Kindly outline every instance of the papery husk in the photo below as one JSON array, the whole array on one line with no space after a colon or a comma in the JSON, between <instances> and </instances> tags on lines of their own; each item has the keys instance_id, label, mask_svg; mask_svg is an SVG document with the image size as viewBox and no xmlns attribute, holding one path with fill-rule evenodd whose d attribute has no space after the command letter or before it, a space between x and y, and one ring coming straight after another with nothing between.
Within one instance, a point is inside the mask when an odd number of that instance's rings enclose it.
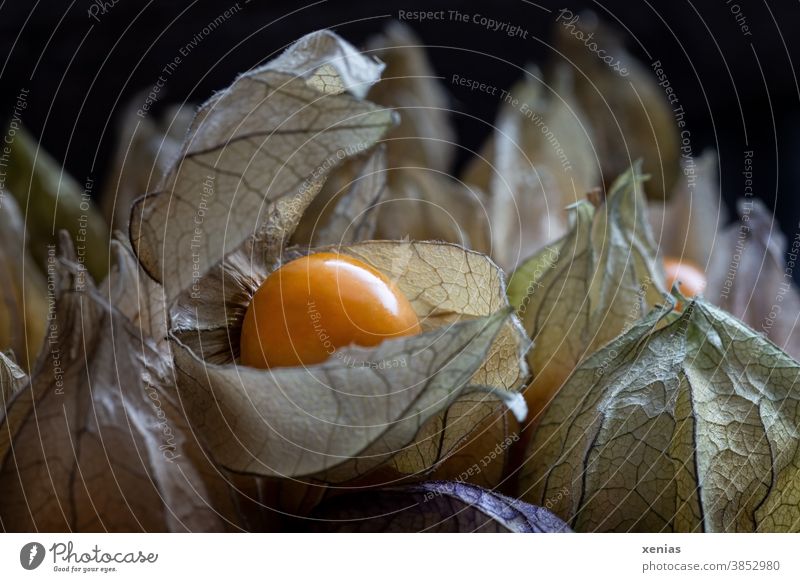
<instances>
[{"instance_id":1,"label":"papery husk","mask_svg":"<svg viewBox=\"0 0 800 582\"><path fill-rule=\"evenodd\" d=\"M291 246L310 247L331 244L342 244L375 238L379 211L387 195L386 144L381 144L364 153L348 160L332 171L318 193L309 204L291 235L290 242Z\"/></svg>"},{"instance_id":2,"label":"papery husk","mask_svg":"<svg viewBox=\"0 0 800 582\"><path fill-rule=\"evenodd\" d=\"M708 285L705 295L709 300L729 312L760 333L764 334L795 359L800 358L800 293L793 279L800 243L800 239L796 234L789 246L773 213L767 209L761 201L753 199L742 199L737 206L741 219L721 231L714 246L708 273Z\"/></svg>"},{"instance_id":3,"label":"papery husk","mask_svg":"<svg viewBox=\"0 0 800 582\"><path fill-rule=\"evenodd\" d=\"M183 295L172 313L172 330L181 395L194 426L211 441L208 446L218 461L233 471L282 477L311 476L330 482L352 481L384 465L394 468L395 474L421 476L435 469L464 442L463 437L503 405L512 406L518 415L524 416L517 393L528 373L521 359L527 345L517 321L504 314L505 298L502 274L485 256L443 243L372 241L331 249L363 260L389 277L410 300L419 317L424 334L401 340L390 340L371 350L353 347L340 350L327 363L306 368L252 369L235 365L241 321L252 295L270 270L255 258L261 256L257 240L231 255L221 267L202 281L200 296ZM326 429L339 413L353 415L337 436ZM361 362L405 362L405 366L377 370L360 367ZM363 408L362 397L347 397L354 392L385 401L373 411ZM456 408L443 424L440 414L463 395ZM453 445L445 449L430 446L446 435ZM338 391L340 401L334 409L324 402ZM282 441L290 436L300 440L284 450ZM299 255L287 251L286 260ZM415 413L403 412L411 405ZM339 452L322 447L339 447Z\"/></svg>"},{"instance_id":4,"label":"papery husk","mask_svg":"<svg viewBox=\"0 0 800 582\"><path fill-rule=\"evenodd\" d=\"M800 439L797 432L800 397L800 364L758 333L708 302L676 297L685 306L679 317L673 313L674 300L635 323L626 333L582 362L545 412L532 442L522 471L518 495L530 503L546 505L579 532L796 532L800 530Z\"/></svg>"},{"instance_id":5,"label":"papery husk","mask_svg":"<svg viewBox=\"0 0 800 582\"><path fill-rule=\"evenodd\" d=\"M565 235L569 226L566 208L582 199L587 192L600 184L600 175L590 127L575 98L572 77L568 68L559 68L553 86L545 86L538 69L530 68L523 79L511 89L501 108L493 135L465 171L464 182L487 193L486 220L491 236L491 254L505 270L513 270L518 263L543 247L545 243Z\"/></svg>"},{"instance_id":6,"label":"papery husk","mask_svg":"<svg viewBox=\"0 0 800 582\"><path fill-rule=\"evenodd\" d=\"M168 305L220 261L259 231L268 231L273 251L279 251L289 240L301 216L319 192L329 172L345 160L369 150L395 121L392 112L363 100L370 86L379 78L383 65L358 53L352 46L330 31L318 31L301 38L276 59L239 77L230 87L202 105L191 126L179 157L156 191L138 200L132 211L130 231L132 246L146 272L163 286Z\"/></svg>"},{"instance_id":7,"label":"papery husk","mask_svg":"<svg viewBox=\"0 0 800 582\"><path fill-rule=\"evenodd\" d=\"M370 90L367 97L374 102L394 109L400 116L400 123L385 135L388 151L388 166L392 169L405 166L416 166L442 172L451 171L456 151L456 134L450 119L450 99L429 60L422 42L408 25L394 20L388 24L383 32L369 39L366 44L367 53L380 59L386 66L380 80Z\"/></svg>"},{"instance_id":8,"label":"papery husk","mask_svg":"<svg viewBox=\"0 0 800 582\"><path fill-rule=\"evenodd\" d=\"M619 335L661 302L666 291L647 217L647 209L642 190L644 179L638 164L617 179L604 202L584 200L573 207L573 225L569 233L524 262L513 275L509 287L509 297L534 345L527 357L534 379L524 392L531 411L529 420L533 422L546 407L579 363Z\"/></svg>"},{"instance_id":9,"label":"papery husk","mask_svg":"<svg viewBox=\"0 0 800 582\"><path fill-rule=\"evenodd\" d=\"M488 254L492 254L492 241L490 235L490 217L484 193L476 186L466 184L438 171L416 166L404 166L390 170L389 195L381 205L376 228L376 237L391 240L409 238L413 240L438 240L449 242Z\"/></svg>"},{"instance_id":10,"label":"papery husk","mask_svg":"<svg viewBox=\"0 0 800 582\"><path fill-rule=\"evenodd\" d=\"M62 234L61 245L65 255L54 268L55 304L49 323L48 348L41 353L29 380L11 395L6 417L0 417L0 513L3 530L73 532L102 531L216 531L241 528L225 479L205 458L173 402L169 357L99 294L78 264L67 234Z\"/></svg>"},{"instance_id":11,"label":"papery husk","mask_svg":"<svg viewBox=\"0 0 800 582\"><path fill-rule=\"evenodd\" d=\"M140 266L126 237L121 232L116 232L111 243L113 265L109 275L101 286L113 307L130 320L144 338L152 339L160 351L169 356L168 329L168 316L162 287L148 276Z\"/></svg>"},{"instance_id":12,"label":"papery husk","mask_svg":"<svg viewBox=\"0 0 800 582\"><path fill-rule=\"evenodd\" d=\"M391 239L442 240L483 252L490 252L489 221L484 204L484 194L476 187L470 187L450 175L456 152L456 133L450 118L450 99L430 63L420 40L407 25L395 21L387 26L384 32L370 39L367 44L367 51L387 64L380 81L371 88L368 99L394 109L399 115L400 123L386 133L385 140L387 155L387 190L378 212L378 221L374 239Z\"/></svg>"},{"instance_id":13,"label":"papery husk","mask_svg":"<svg viewBox=\"0 0 800 582\"><path fill-rule=\"evenodd\" d=\"M278 480L230 473L214 463L200 445L192 448L195 456L199 455L196 465L214 472L215 486L219 488L221 494L229 496L235 510L235 518L225 528L249 531L279 531L285 527L285 519L290 516L307 515L322 498L325 492L324 484L294 480ZM128 242L118 234L112 242L113 253L116 259L108 278L102 287L115 309L128 318L140 334L140 341L154 343L171 368L172 362L171 346L168 340L168 324L162 289L159 284L148 277L137 263ZM187 429L191 430L182 412L177 413ZM191 438L200 443L199 436L192 431ZM174 398L174 386L170 383L170 392Z\"/></svg>"},{"instance_id":14,"label":"papery husk","mask_svg":"<svg viewBox=\"0 0 800 582\"><path fill-rule=\"evenodd\" d=\"M12 398L25 384L28 380L27 374L15 362L12 355L0 352L0 403L3 407L0 407L0 420L6 415L7 408Z\"/></svg>"},{"instance_id":15,"label":"papery husk","mask_svg":"<svg viewBox=\"0 0 800 582\"><path fill-rule=\"evenodd\" d=\"M313 239L314 246L330 245L338 245L375 238L378 215L381 202L386 190L386 173L385 146L381 145L365 160L355 181L349 184L346 192L333 205L331 215L319 229Z\"/></svg>"},{"instance_id":16,"label":"papery husk","mask_svg":"<svg viewBox=\"0 0 800 582\"><path fill-rule=\"evenodd\" d=\"M482 394L464 396L451 406L446 417L440 416L428 422L423 432L427 439L418 434L413 450L392 460L392 465L406 480L417 480L421 477L467 483L491 489L508 487L507 473L511 465L511 450L521 437L520 422L515 415L499 402L493 403ZM432 465L434 470L419 471L420 462Z\"/></svg>"},{"instance_id":17,"label":"papery husk","mask_svg":"<svg viewBox=\"0 0 800 582\"><path fill-rule=\"evenodd\" d=\"M586 36L593 33L593 42L629 73L625 76L603 61L561 22L555 23L556 51L548 71L556 70L565 59L574 70L576 96L591 125L594 147L600 160L603 182L608 185L637 159L644 159L643 171L652 177L644 187L648 199L665 199L671 194L680 171L681 146L673 112L653 72L637 61L625 48L619 36L590 12L583 12L574 26L576 30ZM551 72L547 77L551 78L556 74Z\"/></svg>"}]
</instances>

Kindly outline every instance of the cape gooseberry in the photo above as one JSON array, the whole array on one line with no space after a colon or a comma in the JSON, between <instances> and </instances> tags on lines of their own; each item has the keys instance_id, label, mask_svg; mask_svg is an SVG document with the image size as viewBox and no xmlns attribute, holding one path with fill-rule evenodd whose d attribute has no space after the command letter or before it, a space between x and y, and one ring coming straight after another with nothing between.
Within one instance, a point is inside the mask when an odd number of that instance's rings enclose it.
<instances>
[{"instance_id":1,"label":"cape gooseberry","mask_svg":"<svg viewBox=\"0 0 800 582\"><path fill-rule=\"evenodd\" d=\"M355 344L364 347L375 346L387 339L418 334L420 330L418 318L408 299L386 276L360 260L342 254L321 252L290 261L269 275L256 292L246 312L240 340L241 364L261 368L309 365L327 360L340 348Z\"/></svg>"},{"instance_id":2,"label":"cape gooseberry","mask_svg":"<svg viewBox=\"0 0 800 582\"><path fill-rule=\"evenodd\" d=\"M670 289L677 283L679 292L686 297L694 297L700 294L705 290L707 283L706 275L701 269L690 261L683 259L677 259L669 257L665 257L663 262L665 271L667 288Z\"/></svg>"}]
</instances>

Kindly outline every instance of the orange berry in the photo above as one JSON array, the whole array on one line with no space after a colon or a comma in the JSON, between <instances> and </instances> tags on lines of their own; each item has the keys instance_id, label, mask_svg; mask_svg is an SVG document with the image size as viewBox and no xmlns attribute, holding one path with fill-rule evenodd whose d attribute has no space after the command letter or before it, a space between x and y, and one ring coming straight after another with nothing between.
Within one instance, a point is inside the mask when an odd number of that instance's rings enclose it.
<instances>
[{"instance_id":1,"label":"orange berry","mask_svg":"<svg viewBox=\"0 0 800 582\"><path fill-rule=\"evenodd\" d=\"M698 267L688 260L680 260L669 257L665 257L663 261L667 286L669 290L677 283L680 293L689 299L703 293L707 285L707 279L705 273Z\"/></svg>"},{"instance_id":2,"label":"orange berry","mask_svg":"<svg viewBox=\"0 0 800 582\"><path fill-rule=\"evenodd\" d=\"M365 263L342 254L324 252L306 256L287 263L269 275L256 292L246 312L240 340L241 361L243 365L261 368L284 366L310 365L324 361L333 355L337 349L355 344L366 347L378 345L386 339L412 335L420 332L419 320L409 301L386 276Z\"/></svg>"}]
</instances>

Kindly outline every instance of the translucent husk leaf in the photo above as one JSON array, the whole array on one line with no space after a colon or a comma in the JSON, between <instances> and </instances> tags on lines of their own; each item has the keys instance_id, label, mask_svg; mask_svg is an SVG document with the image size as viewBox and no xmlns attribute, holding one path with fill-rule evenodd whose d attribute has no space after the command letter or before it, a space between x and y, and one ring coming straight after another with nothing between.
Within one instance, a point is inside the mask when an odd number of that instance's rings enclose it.
<instances>
[{"instance_id":1,"label":"translucent husk leaf","mask_svg":"<svg viewBox=\"0 0 800 582\"><path fill-rule=\"evenodd\" d=\"M381 144L366 154L354 157L332 172L319 194L312 202L292 235L291 243L300 246L318 246L330 244L345 244L375 238L380 205L387 194L386 149L385 144Z\"/></svg>"},{"instance_id":2,"label":"translucent husk leaf","mask_svg":"<svg viewBox=\"0 0 800 582\"><path fill-rule=\"evenodd\" d=\"M522 259L539 250L546 242L564 235L569 227L565 208L577 202L587 192L600 184L599 168L592 142L591 129L575 99L570 72L561 67L551 88L545 86L537 69L529 70L520 82L512 88L499 113L494 134L465 172L464 181L487 192L487 211L491 234L491 254L504 269L513 270Z\"/></svg>"},{"instance_id":3,"label":"translucent husk leaf","mask_svg":"<svg viewBox=\"0 0 800 582\"><path fill-rule=\"evenodd\" d=\"M419 243L385 243L375 242L357 245L346 250L390 276L407 296L415 298L413 302L418 314L423 317L423 327L441 327L466 316L484 316L506 306L502 272L481 254L465 252L457 246ZM425 425L412 443L394 456L389 464L393 470L402 475L418 478L432 473L441 478L460 477L482 485L495 486L499 484L504 471L510 446L518 438L515 418L522 421L527 411L514 409L509 417L506 410L513 404L495 396L480 394L462 397L443 414L435 416ZM516 391L527 379L527 368L518 365L529 346L515 317L505 325L495 340L488 357L470 381L476 384ZM480 464L480 470L463 477L476 462ZM497 450L498 443L505 443Z\"/></svg>"},{"instance_id":4,"label":"translucent husk leaf","mask_svg":"<svg viewBox=\"0 0 800 582\"><path fill-rule=\"evenodd\" d=\"M252 295L270 270L253 258L262 255L252 244L229 256L223 266L202 280L200 296L182 295L171 318L183 402L198 432L215 441L208 446L217 460L234 471L280 476L314 475L326 481L344 481L359 477L383 464L398 473L420 475L434 470L463 444L479 423L510 405L522 417L525 411L517 392L528 375L522 359L528 344L516 319L507 317L502 274L485 256L443 243L372 241L332 249L361 259L387 275L412 302L425 334L404 340L389 341L372 350L352 348L338 351L326 364L306 368L253 369L235 366L241 322ZM432 441L445 438L453 446L431 447ZM392 365L361 367L362 361ZM337 420L339 414L349 414L349 424ZM497 435L484 429L479 436ZM490 451L497 444L485 442ZM286 260L297 255L287 251Z\"/></svg>"},{"instance_id":5,"label":"translucent husk leaf","mask_svg":"<svg viewBox=\"0 0 800 582\"><path fill-rule=\"evenodd\" d=\"M236 529L239 521L225 481L206 460L170 400L170 361L140 330L101 297L79 267L66 235L61 238L67 255L54 267L56 300L49 328L47 350L42 352L28 382L17 388L9 403L7 416L0 417L0 513L3 530L14 531L188 531Z\"/></svg>"},{"instance_id":6,"label":"translucent husk leaf","mask_svg":"<svg viewBox=\"0 0 800 582\"><path fill-rule=\"evenodd\" d=\"M8 160L6 186L23 209L30 243L30 252L42 271L46 270L49 259L48 245L56 245L59 230L68 231L76 245L81 266L85 267L97 281L107 274L109 261L108 244L110 232L103 217L92 201L92 183L88 181L86 190L59 165L24 128L18 128L11 141Z\"/></svg>"},{"instance_id":7,"label":"translucent husk leaf","mask_svg":"<svg viewBox=\"0 0 800 582\"><path fill-rule=\"evenodd\" d=\"M591 125L594 145L600 160L603 181L608 184L638 159L644 159L644 171L653 177L644 187L649 199L664 199L670 195L680 171L681 148L674 114L654 73L636 60L625 48L619 37L610 29L602 25L592 13L582 13L572 29L561 22L555 25L557 55L549 70L557 70L565 59L574 71L576 96ZM593 33L592 41L625 70L628 75L623 75L598 57L597 53L587 49L585 38Z\"/></svg>"},{"instance_id":8,"label":"translucent husk leaf","mask_svg":"<svg viewBox=\"0 0 800 582\"><path fill-rule=\"evenodd\" d=\"M369 149L393 123L393 113L363 100L365 93L379 77L383 65L356 52L354 48L330 31L321 31L304 36L278 58L239 77L229 88L218 94L201 107L191 127L179 159L165 177L158 191L138 200L131 213L131 243L146 272L163 284L168 304L226 256L263 228L271 232L269 239L279 248L290 237L302 214L321 187L327 174L345 159Z\"/></svg>"},{"instance_id":9,"label":"translucent husk leaf","mask_svg":"<svg viewBox=\"0 0 800 582\"><path fill-rule=\"evenodd\" d=\"M451 480L492 488L502 485L508 468L511 448L519 439L519 422L503 403L479 393L460 397L447 411L446 415L439 415L427 423L417 436L412 447L393 458L390 465L398 475L417 479L428 476L438 480Z\"/></svg>"},{"instance_id":10,"label":"translucent husk leaf","mask_svg":"<svg viewBox=\"0 0 800 582\"><path fill-rule=\"evenodd\" d=\"M793 278L800 249L800 237L795 236L789 246L774 215L759 200L740 200L738 208L741 219L722 230L714 247L708 272L708 287L705 294L708 299L769 338L794 358L800 358L800 294Z\"/></svg>"},{"instance_id":11,"label":"translucent husk leaf","mask_svg":"<svg viewBox=\"0 0 800 582\"><path fill-rule=\"evenodd\" d=\"M28 245L25 238L25 226L17 204L6 192L0 191L0 275L2 282L0 286L0 351L12 350L24 369L30 369L43 343L48 312L48 299L45 280L30 257Z\"/></svg>"},{"instance_id":12,"label":"translucent husk leaf","mask_svg":"<svg viewBox=\"0 0 800 582\"><path fill-rule=\"evenodd\" d=\"M144 337L154 340L159 349L168 351L168 323L162 287L145 273L139 264L126 237L117 231L114 236L111 245L113 265L104 285L109 302L137 328Z\"/></svg>"},{"instance_id":13,"label":"translucent husk leaf","mask_svg":"<svg viewBox=\"0 0 800 582\"><path fill-rule=\"evenodd\" d=\"M275 531L284 528L282 522L286 515L307 514L322 496L324 489L318 484L284 480L271 480L250 476L234 475L215 465L202 449L196 445L189 448L195 468L203 470L209 487L213 486L215 495L225 500L229 499L235 512L229 523L224 524L227 529L251 531ZM154 342L162 356L169 358L168 365L172 366L170 346L167 337L167 322L161 286L147 276L136 261L128 242L117 234L112 242L115 263L103 287L112 306L129 320L139 333L141 342ZM177 408L172 411L178 416L179 424L190 430L182 412L178 412ZM174 400L174 385L171 381L168 385L168 391ZM199 443L198 435L192 431L191 438Z\"/></svg>"},{"instance_id":14,"label":"translucent husk leaf","mask_svg":"<svg viewBox=\"0 0 800 582\"><path fill-rule=\"evenodd\" d=\"M655 259L656 253L649 229L645 204L641 189L643 179L638 164L617 179L603 204L598 206L585 200L572 207L573 224L569 233L521 265L512 277L510 285L511 299L534 346L527 355L534 380L525 392L533 419L545 407L579 362L613 339L663 300L664 284Z\"/></svg>"},{"instance_id":15,"label":"translucent husk leaf","mask_svg":"<svg viewBox=\"0 0 800 582\"><path fill-rule=\"evenodd\" d=\"M800 530L800 441L797 431L800 396L800 365L771 342L726 313L701 300L688 305L680 317L668 316L671 304L654 312L581 364L547 410L531 444L521 480L520 497L531 503L545 503L578 531L783 532Z\"/></svg>"},{"instance_id":16,"label":"translucent husk leaf","mask_svg":"<svg viewBox=\"0 0 800 582\"><path fill-rule=\"evenodd\" d=\"M334 532L423 532L564 533L572 531L567 525L549 511L474 485L450 481L430 481L410 486L388 488L337 497L320 506L314 513L310 526L313 531Z\"/></svg>"}]
</instances>

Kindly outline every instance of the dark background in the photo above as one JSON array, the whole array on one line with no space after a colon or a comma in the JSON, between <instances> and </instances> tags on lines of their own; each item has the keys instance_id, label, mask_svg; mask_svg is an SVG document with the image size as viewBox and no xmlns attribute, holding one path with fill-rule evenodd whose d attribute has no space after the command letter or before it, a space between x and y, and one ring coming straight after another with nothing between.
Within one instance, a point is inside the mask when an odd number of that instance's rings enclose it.
<instances>
[{"instance_id":1,"label":"dark background","mask_svg":"<svg viewBox=\"0 0 800 582\"><path fill-rule=\"evenodd\" d=\"M800 174L800 94L793 62L799 62L796 28L800 18L800 3L745 0L646 1L562 2L514 0L486 2L393 2L328 0L311 4L277 1L239 0L240 11L198 45L169 78L152 113L172 102L200 101L229 84L235 75L264 61L308 31L330 27L358 46L401 10L457 9L517 23L531 32L527 41L473 25L447 21L411 23L426 45L438 74L478 72L481 79L500 87L508 87L521 75L515 66L502 64L501 58L519 66L542 61L552 52L548 46L555 14L545 10L590 8L625 34L629 49L647 62L642 46L663 64L685 108L696 154L709 146L720 150L723 194L729 202L743 195L742 162L744 149L754 149L755 194L774 207L785 232L794 237L800 217L800 202L794 190ZM3 2L0 6L0 114L8 117L20 88L30 89L23 122L82 184L89 176L97 183L103 180L116 140L115 116L135 94L152 87L161 71L200 30L234 3L227 0L190 2L167 0L144 2L117 0L116 4L97 2ZM498 105L498 98L449 86L455 109L469 114L455 117L460 141L468 148L478 148L487 134ZM737 4L753 36L744 36L730 9ZM87 13L94 4L97 21Z\"/></svg>"}]
</instances>

